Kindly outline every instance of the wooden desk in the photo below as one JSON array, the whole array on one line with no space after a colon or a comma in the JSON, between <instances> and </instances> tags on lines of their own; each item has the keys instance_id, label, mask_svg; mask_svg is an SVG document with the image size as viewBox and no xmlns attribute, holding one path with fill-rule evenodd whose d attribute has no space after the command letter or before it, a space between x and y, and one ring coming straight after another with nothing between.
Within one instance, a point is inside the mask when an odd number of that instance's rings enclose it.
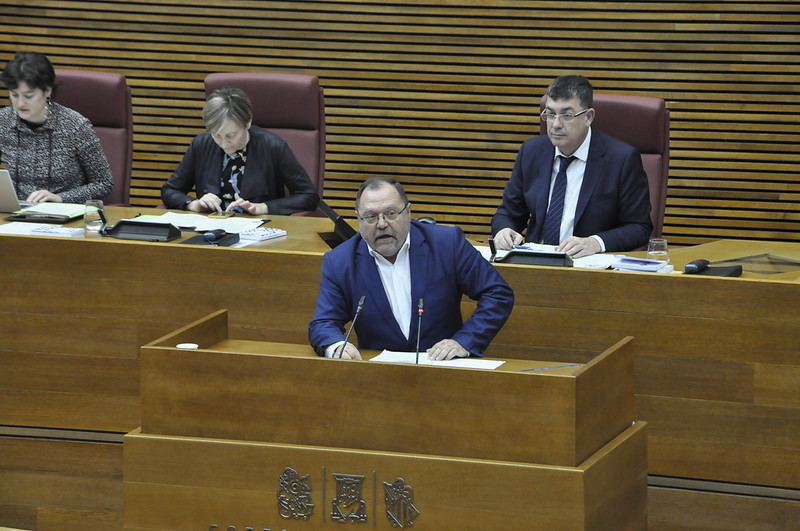
<instances>
[{"instance_id":1,"label":"wooden desk","mask_svg":"<svg viewBox=\"0 0 800 531\"><path fill-rule=\"evenodd\" d=\"M511 318L487 352L497 357L575 361L583 359L599 343L611 344L625 336L635 337L636 418L648 422L650 474L796 489L800 488L800 336L800 283L777 278L720 278L498 265L498 269L515 291L516 303ZM285 242L269 241L259 248L232 249L100 239L0 236L2 298L0 304L0 430L31 428L79 430L85 441L108 433L121 435L140 425L138 349L141 345L214 311L227 308L238 337L251 340L304 343L317 294L322 254L328 247L312 237L313 249L283 249L297 232L333 229L327 219L293 217L285 219L291 235ZM0 438L0 473L19 481L0 481L0 499L15 500L14 506L36 506L40 495L53 499L52 474L41 473L46 486L26 497L16 485L29 484L34 470L61 470L52 463L68 463L69 458L19 457L27 446L24 438ZM673 261L723 257L727 247L736 257L747 253L742 242L724 242L673 250ZM797 253L798 244L775 244L780 254ZM145 211L110 209L112 219ZM68 470L65 486L75 481L76 470ZM475 304L465 301L463 311L469 313ZM95 466L109 471L105 460ZM81 479L93 465L82 467ZM283 218L271 222L283 228ZM62 503L75 508L74 499ZM121 468L110 473L121 478Z\"/></svg>"},{"instance_id":2,"label":"wooden desk","mask_svg":"<svg viewBox=\"0 0 800 531\"><path fill-rule=\"evenodd\" d=\"M392 529L387 513L416 529L502 530L637 530L646 529L647 494L645 425L633 421L633 338L598 348L588 364L552 371L529 371L552 363L509 359L495 371L318 358L308 345L241 340L231 335L227 313L221 310L142 347L142 428L125 436L125 529L199 530L229 522L259 522L258 528L274 526L332 530L351 518L377 529ZM384 487L398 479L413 490L413 509L403 510L383 498ZM277 481L287 467L308 478L305 489L281 491ZM344 473L369 480L357 481L343 511L336 478ZM291 516L301 500L290 501L287 492L305 492L302 515ZM194 341L197 350L177 347Z\"/></svg>"},{"instance_id":3,"label":"wooden desk","mask_svg":"<svg viewBox=\"0 0 800 531\"><path fill-rule=\"evenodd\" d=\"M784 272L771 268L765 262L764 267L752 266L745 264L741 278L774 281L787 281L800 282L800 246L796 243L735 240L726 240L713 242L691 247L681 247L671 250L670 257L677 270L681 272L688 262L698 259L705 259L712 262L731 261L735 262L741 258L762 255L771 255L797 264L791 270Z\"/></svg>"}]
</instances>

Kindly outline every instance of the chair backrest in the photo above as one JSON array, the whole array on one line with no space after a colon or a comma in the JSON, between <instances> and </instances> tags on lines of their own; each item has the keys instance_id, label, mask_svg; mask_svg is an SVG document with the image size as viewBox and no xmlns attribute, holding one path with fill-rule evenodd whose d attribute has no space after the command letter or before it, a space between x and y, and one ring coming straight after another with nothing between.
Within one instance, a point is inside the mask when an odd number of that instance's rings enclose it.
<instances>
[{"instance_id":1,"label":"chair backrest","mask_svg":"<svg viewBox=\"0 0 800 531\"><path fill-rule=\"evenodd\" d=\"M625 142L639 150L644 167L649 183L653 226L652 237L661 237L665 211L669 165L669 112L663 99L649 97L594 93L592 106L596 111L593 126L607 134ZM546 124L543 120L540 125L541 134L546 134ZM544 96L539 104L543 110L546 99Z\"/></svg>"},{"instance_id":2,"label":"chair backrest","mask_svg":"<svg viewBox=\"0 0 800 531\"><path fill-rule=\"evenodd\" d=\"M103 199L106 204L129 205L133 150L133 126L131 92L124 75L116 73L78 70L56 69L56 81L61 83L55 101L80 113L90 121L102 145L110 166L114 180L114 187L111 193Z\"/></svg>"},{"instance_id":3,"label":"chair backrest","mask_svg":"<svg viewBox=\"0 0 800 531\"><path fill-rule=\"evenodd\" d=\"M226 86L236 87L244 91L253 102L253 124L269 130L286 140L300 163L306 170L320 197L323 196L326 141L324 95L318 77L309 75L274 73L212 73L205 78L205 92L207 97L216 89Z\"/></svg>"}]
</instances>

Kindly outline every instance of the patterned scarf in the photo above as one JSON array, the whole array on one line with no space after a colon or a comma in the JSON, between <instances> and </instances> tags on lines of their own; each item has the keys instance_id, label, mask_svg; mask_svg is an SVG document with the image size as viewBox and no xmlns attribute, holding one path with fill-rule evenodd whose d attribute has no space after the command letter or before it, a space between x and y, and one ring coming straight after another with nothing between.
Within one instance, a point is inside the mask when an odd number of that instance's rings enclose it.
<instances>
[{"instance_id":1,"label":"patterned scarf","mask_svg":"<svg viewBox=\"0 0 800 531\"><path fill-rule=\"evenodd\" d=\"M222 172L220 186L220 193L223 203L222 208L225 209L235 200L235 194L241 194L241 184L244 174L247 155L246 154L246 149L235 152L233 155L225 155L224 167ZM238 212L243 212L243 209L238 207L234 209Z\"/></svg>"}]
</instances>

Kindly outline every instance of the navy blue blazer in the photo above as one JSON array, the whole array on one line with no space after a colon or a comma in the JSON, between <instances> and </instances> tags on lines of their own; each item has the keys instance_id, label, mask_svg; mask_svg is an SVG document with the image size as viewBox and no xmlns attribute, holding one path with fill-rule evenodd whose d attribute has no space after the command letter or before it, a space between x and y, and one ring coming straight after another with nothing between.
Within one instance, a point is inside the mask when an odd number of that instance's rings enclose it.
<instances>
[{"instance_id":1,"label":"navy blue blazer","mask_svg":"<svg viewBox=\"0 0 800 531\"><path fill-rule=\"evenodd\" d=\"M241 196L251 202L266 203L270 214L286 215L301 211L315 210L319 201L317 192L308 175L284 139L265 129L254 126L249 129L250 135L245 173L241 186ZM162 187L161 193L163 202L167 208L181 209L194 198L187 194L194 188L198 199L208 192L219 196L224 152L214 141L210 133L202 133L194 139L174 173Z\"/></svg>"},{"instance_id":2,"label":"navy blue blazer","mask_svg":"<svg viewBox=\"0 0 800 531\"><path fill-rule=\"evenodd\" d=\"M405 338L393 315L375 263L360 233L326 254L323 259L322 276L315 313L309 325L309 341L319 355L323 355L326 347L344 339L345 324L351 321L361 296L366 296L365 304L354 328L360 349L390 350L408 352L415 352L418 323L417 302L424 298L424 312L420 337L420 351L426 350L442 339L452 338L473 355L481 355L510 315L514 299L512 290L496 270L465 238L460 228L424 224L412 221L410 231L410 265L412 312L409 339ZM466 322L462 322L460 303L463 293L477 302L477 308Z\"/></svg>"},{"instance_id":3,"label":"navy blue blazer","mask_svg":"<svg viewBox=\"0 0 800 531\"><path fill-rule=\"evenodd\" d=\"M636 149L593 128L588 158L576 210L574 235L580 237L598 235L603 239L607 251L630 251L646 245L653 227L650 215L651 206L647 176L643 168L640 155ZM519 150L511 177L507 183L501 203L492 219L492 235L507 226L520 233L524 231L526 241L540 242L548 201L555 150L547 135L528 139Z\"/></svg>"}]
</instances>

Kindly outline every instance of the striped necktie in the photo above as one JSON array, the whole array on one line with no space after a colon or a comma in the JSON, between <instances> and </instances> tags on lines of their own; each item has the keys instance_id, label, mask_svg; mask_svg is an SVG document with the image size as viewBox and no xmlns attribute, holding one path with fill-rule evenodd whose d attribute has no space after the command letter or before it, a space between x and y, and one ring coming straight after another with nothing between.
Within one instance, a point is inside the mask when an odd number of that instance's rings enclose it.
<instances>
[{"instance_id":1,"label":"striped necktie","mask_svg":"<svg viewBox=\"0 0 800 531\"><path fill-rule=\"evenodd\" d=\"M563 217L564 203L566 193L567 181L567 169L570 164L576 157L572 156L568 157L559 156L560 163L548 209L543 227L542 240L544 244L557 245L561 242L560 238L561 222Z\"/></svg>"}]
</instances>

